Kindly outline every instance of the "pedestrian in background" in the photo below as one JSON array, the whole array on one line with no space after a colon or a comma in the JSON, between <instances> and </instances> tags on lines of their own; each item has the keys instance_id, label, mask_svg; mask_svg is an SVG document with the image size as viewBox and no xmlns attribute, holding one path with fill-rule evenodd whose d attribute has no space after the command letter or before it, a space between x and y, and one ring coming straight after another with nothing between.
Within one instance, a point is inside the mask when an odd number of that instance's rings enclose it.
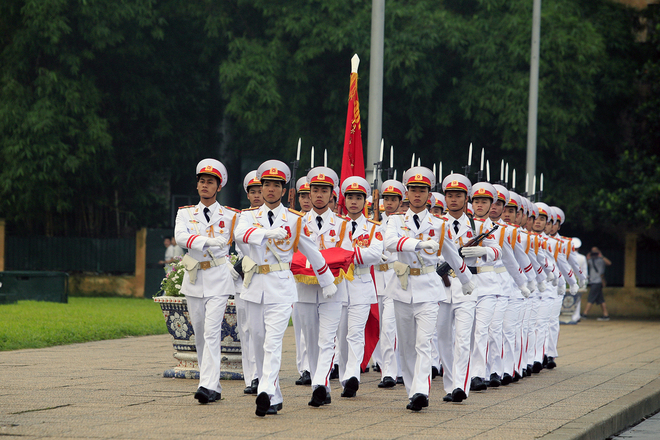
<instances>
[{"instance_id":1,"label":"pedestrian in background","mask_svg":"<svg viewBox=\"0 0 660 440\"><path fill-rule=\"evenodd\" d=\"M609 316L603 294L603 288L606 284L604 275L606 266L610 266L612 264L610 260L603 256L601 252L597 247L593 247L591 251L587 256L588 269L589 273L589 291L588 302L582 318L586 318L590 309L593 304L601 305L603 313L602 317L598 318L598 321L609 321Z\"/></svg>"}]
</instances>

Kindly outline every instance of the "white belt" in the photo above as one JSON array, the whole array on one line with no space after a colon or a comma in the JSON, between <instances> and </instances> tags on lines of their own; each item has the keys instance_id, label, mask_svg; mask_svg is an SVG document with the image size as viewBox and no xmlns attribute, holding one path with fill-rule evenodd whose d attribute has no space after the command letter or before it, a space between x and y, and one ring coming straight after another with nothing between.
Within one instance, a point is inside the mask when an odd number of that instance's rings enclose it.
<instances>
[{"instance_id":1,"label":"white belt","mask_svg":"<svg viewBox=\"0 0 660 440\"><path fill-rule=\"evenodd\" d=\"M370 267L361 268L359 267L355 267L354 270L354 274L359 276L362 275L370 273Z\"/></svg>"},{"instance_id":2,"label":"white belt","mask_svg":"<svg viewBox=\"0 0 660 440\"><path fill-rule=\"evenodd\" d=\"M496 273L503 273L507 271L505 270L507 270L505 266L499 266L501 267L496 267L495 270Z\"/></svg>"},{"instance_id":3,"label":"white belt","mask_svg":"<svg viewBox=\"0 0 660 440\"><path fill-rule=\"evenodd\" d=\"M279 264L267 265L261 265L255 266L256 268L255 273L262 274L266 274L270 272L281 271L289 270L290 268L290 264L288 263L277 263Z\"/></svg>"},{"instance_id":4,"label":"white belt","mask_svg":"<svg viewBox=\"0 0 660 440\"><path fill-rule=\"evenodd\" d=\"M226 258L224 257L214 259L210 261L198 261L193 258L188 254L186 254L181 261L185 268L189 274L189 279L190 283L194 285L196 281L198 269L205 270L221 265L226 263Z\"/></svg>"},{"instance_id":5,"label":"white belt","mask_svg":"<svg viewBox=\"0 0 660 440\"><path fill-rule=\"evenodd\" d=\"M410 272L409 275L414 276L418 276L420 275L429 273L434 272L436 268L433 266L426 266L422 268L410 268Z\"/></svg>"}]
</instances>

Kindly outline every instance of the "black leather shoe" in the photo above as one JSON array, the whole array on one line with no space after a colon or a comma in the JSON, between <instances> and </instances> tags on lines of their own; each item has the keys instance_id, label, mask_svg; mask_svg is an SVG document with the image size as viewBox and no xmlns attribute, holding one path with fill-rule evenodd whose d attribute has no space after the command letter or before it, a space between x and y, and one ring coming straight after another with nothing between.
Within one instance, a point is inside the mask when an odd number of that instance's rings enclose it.
<instances>
[{"instance_id":1,"label":"black leather shoe","mask_svg":"<svg viewBox=\"0 0 660 440\"><path fill-rule=\"evenodd\" d=\"M489 387L491 387L495 388L500 386L501 384L501 379L497 373L492 373L490 377L490 382Z\"/></svg>"},{"instance_id":2,"label":"black leather shoe","mask_svg":"<svg viewBox=\"0 0 660 440\"><path fill-rule=\"evenodd\" d=\"M532 367L532 373L538 374L543 368L543 366L541 362L534 362L533 366Z\"/></svg>"},{"instance_id":3,"label":"black leather shoe","mask_svg":"<svg viewBox=\"0 0 660 440\"><path fill-rule=\"evenodd\" d=\"M459 403L468 398L464 390L459 388L457 388L451 393L452 402Z\"/></svg>"},{"instance_id":4,"label":"black leather shoe","mask_svg":"<svg viewBox=\"0 0 660 440\"><path fill-rule=\"evenodd\" d=\"M428 406L428 397L420 393L415 393L412 397L410 402L406 408L413 411L419 411L423 408Z\"/></svg>"},{"instance_id":5,"label":"black leather shoe","mask_svg":"<svg viewBox=\"0 0 660 440\"><path fill-rule=\"evenodd\" d=\"M326 400L327 394L326 390L324 386L319 386L313 391L312 398L308 403L309 406L318 407L324 405Z\"/></svg>"},{"instance_id":6,"label":"black leather shoe","mask_svg":"<svg viewBox=\"0 0 660 440\"><path fill-rule=\"evenodd\" d=\"M444 376L444 370L442 364L440 367L439 376L442 377Z\"/></svg>"},{"instance_id":7,"label":"black leather shoe","mask_svg":"<svg viewBox=\"0 0 660 440\"><path fill-rule=\"evenodd\" d=\"M557 365L554 357L548 357L548 361L547 366L548 369L554 369Z\"/></svg>"},{"instance_id":8,"label":"black leather shoe","mask_svg":"<svg viewBox=\"0 0 660 440\"><path fill-rule=\"evenodd\" d=\"M483 382L484 384L487 388L490 387L490 380L488 379L484 379Z\"/></svg>"},{"instance_id":9,"label":"black leather shoe","mask_svg":"<svg viewBox=\"0 0 660 440\"><path fill-rule=\"evenodd\" d=\"M346 383L344 389L344 390L341 395L341 397L345 397L349 398L354 397L356 396L356 392L359 388L359 381L356 377L352 376L354 377L349 378Z\"/></svg>"},{"instance_id":10,"label":"black leather shoe","mask_svg":"<svg viewBox=\"0 0 660 440\"><path fill-rule=\"evenodd\" d=\"M295 383L297 385L311 385L311 379L310 372L305 370L306 371L303 371L300 377Z\"/></svg>"},{"instance_id":11,"label":"black leather shoe","mask_svg":"<svg viewBox=\"0 0 660 440\"><path fill-rule=\"evenodd\" d=\"M453 394L449 393L443 397L443 401L446 402L452 402L453 400L452 395Z\"/></svg>"},{"instance_id":12,"label":"black leather shoe","mask_svg":"<svg viewBox=\"0 0 660 440\"><path fill-rule=\"evenodd\" d=\"M544 355L542 365L545 369L546 368L548 363L548 356L546 355Z\"/></svg>"},{"instance_id":13,"label":"black leather shoe","mask_svg":"<svg viewBox=\"0 0 660 440\"><path fill-rule=\"evenodd\" d=\"M252 394L252 388L251 386L247 386L244 390L244 394Z\"/></svg>"},{"instance_id":14,"label":"black leather shoe","mask_svg":"<svg viewBox=\"0 0 660 440\"><path fill-rule=\"evenodd\" d=\"M382 379L382 380L378 385L379 388L388 388L395 387L396 385L396 380L391 377L387 376Z\"/></svg>"},{"instance_id":15,"label":"black leather shoe","mask_svg":"<svg viewBox=\"0 0 660 440\"><path fill-rule=\"evenodd\" d=\"M439 369L434 366L432 366L431 377L433 379L435 379L439 374Z\"/></svg>"},{"instance_id":16,"label":"black leather shoe","mask_svg":"<svg viewBox=\"0 0 660 440\"><path fill-rule=\"evenodd\" d=\"M253 379L251 383L252 394L256 395L258 392L259 379L257 378L258 379Z\"/></svg>"},{"instance_id":17,"label":"black leather shoe","mask_svg":"<svg viewBox=\"0 0 660 440\"><path fill-rule=\"evenodd\" d=\"M507 373L504 373L501 380L501 385L504 386L508 385L513 382L513 380L512 376Z\"/></svg>"},{"instance_id":18,"label":"black leather shoe","mask_svg":"<svg viewBox=\"0 0 660 440\"><path fill-rule=\"evenodd\" d=\"M512 379L512 382L518 382L524 376L522 376L516 371L514 371L514 375Z\"/></svg>"},{"instance_id":19,"label":"black leather shoe","mask_svg":"<svg viewBox=\"0 0 660 440\"><path fill-rule=\"evenodd\" d=\"M404 384L403 377L401 376L397 376L396 381L396 383L402 385Z\"/></svg>"},{"instance_id":20,"label":"black leather shoe","mask_svg":"<svg viewBox=\"0 0 660 440\"><path fill-rule=\"evenodd\" d=\"M381 372L381 367L380 369L379 363L378 365L377 363L373 365L372 368L374 372Z\"/></svg>"},{"instance_id":21,"label":"black leather shoe","mask_svg":"<svg viewBox=\"0 0 660 440\"><path fill-rule=\"evenodd\" d=\"M532 374L532 365L530 364L528 364L526 368L527 370L527 376L531 376Z\"/></svg>"},{"instance_id":22,"label":"black leather shoe","mask_svg":"<svg viewBox=\"0 0 660 440\"><path fill-rule=\"evenodd\" d=\"M326 393L326 397L324 401L323 400L323 405L326 405L331 404L331 395L328 393Z\"/></svg>"},{"instance_id":23,"label":"black leather shoe","mask_svg":"<svg viewBox=\"0 0 660 440\"><path fill-rule=\"evenodd\" d=\"M529 376L527 372L527 368L523 368L522 371L522 376L520 377L524 378Z\"/></svg>"},{"instance_id":24,"label":"black leather shoe","mask_svg":"<svg viewBox=\"0 0 660 440\"><path fill-rule=\"evenodd\" d=\"M273 405L272 404L266 412L266 415L275 415L279 412L278 411L282 409L282 403L278 403L280 404Z\"/></svg>"},{"instance_id":25,"label":"black leather shoe","mask_svg":"<svg viewBox=\"0 0 660 440\"><path fill-rule=\"evenodd\" d=\"M270 398L266 392L260 392L256 399L256 409L255 414L260 417L264 417L269 409L271 405L270 404Z\"/></svg>"},{"instance_id":26,"label":"black leather shoe","mask_svg":"<svg viewBox=\"0 0 660 440\"><path fill-rule=\"evenodd\" d=\"M471 381L470 388L471 391L483 391L487 389L487 387L482 378L478 377L474 377Z\"/></svg>"},{"instance_id":27,"label":"black leather shoe","mask_svg":"<svg viewBox=\"0 0 660 440\"><path fill-rule=\"evenodd\" d=\"M334 366L331 372L330 377L331 380L336 379L340 378L339 377L338 365L336 364L334 364Z\"/></svg>"},{"instance_id":28,"label":"black leather shoe","mask_svg":"<svg viewBox=\"0 0 660 440\"><path fill-rule=\"evenodd\" d=\"M361 367L361 373L368 373L369 371L369 366L367 365L363 370Z\"/></svg>"},{"instance_id":29,"label":"black leather shoe","mask_svg":"<svg viewBox=\"0 0 660 440\"><path fill-rule=\"evenodd\" d=\"M205 404L214 402L221 399L221 394L216 392L217 391L207 389L203 387L199 387L195 393L194 398L201 404Z\"/></svg>"}]
</instances>

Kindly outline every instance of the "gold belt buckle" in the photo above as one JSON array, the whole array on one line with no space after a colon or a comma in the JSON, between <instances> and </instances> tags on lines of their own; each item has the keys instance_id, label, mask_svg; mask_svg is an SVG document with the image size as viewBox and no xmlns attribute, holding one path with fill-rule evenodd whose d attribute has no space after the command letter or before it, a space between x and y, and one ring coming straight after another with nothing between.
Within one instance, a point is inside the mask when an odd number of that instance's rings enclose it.
<instances>
[{"instance_id":1,"label":"gold belt buckle","mask_svg":"<svg viewBox=\"0 0 660 440\"><path fill-rule=\"evenodd\" d=\"M477 268L477 274L483 273L482 272L481 267L477 267L476 270Z\"/></svg>"},{"instance_id":2,"label":"gold belt buckle","mask_svg":"<svg viewBox=\"0 0 660 440\"><path fill-rule=\"evenodd\" d=\"M211 267L211 262L209 261L204 261L200 262L200 269L205 270L210 269Z\"/></svg>"},{"instance_id":3,"label":"gold belt buckle","mask_svg":"<svg viewBox=\"0 0 660 440\"><path fill-rule=\"evenodd\" d=\"M385 271L389 270L389 268L388 264L381 264L378 266L378 270L381 271Z\"/></svg>"},{"instance_id":4,"label":"gold belt buckle","mask_svg":"<svg viewBox=\"0 0 660 440\"><path fill-rule=\"evenodd\" d=\"M417 276L421 275L421 269L419 268L410 268L410 275Z\"/></svg>"},{"instance_id":5,"label":"gold belt buckle","mask_svg":"<svg viewBox=\"0 0 660 440\"><path fill-rule=\"evenodd\" d=\"M259 273L262 274L266 274L270 272L270 266L268 265L263 265L259 266Z\"/></svg>"}]
</instances>

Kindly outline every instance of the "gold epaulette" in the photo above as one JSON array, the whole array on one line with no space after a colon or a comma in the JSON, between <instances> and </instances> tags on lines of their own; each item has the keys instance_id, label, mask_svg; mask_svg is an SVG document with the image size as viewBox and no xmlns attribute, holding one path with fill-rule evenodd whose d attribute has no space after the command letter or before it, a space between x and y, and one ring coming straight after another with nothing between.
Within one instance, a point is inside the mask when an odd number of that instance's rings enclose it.
<instances>
[{"instance_id":1,"label":"gold epaulette","mask_svg":"<svg viewBox=\"0 0 660 440\"><path fill-rule=\"evenodd\" d=\"M196 206L197 205L185 205L187 206L182 206L177 209L179 209L192 208Z\"/></svg>"},{"instance_id":2,"label":"gold epaulette","mask_svg":"<svg viewBox=\"0 0 660 440\"><path fill-rule=\"evenodd\" d=\"M379 226L383 223L380 222L372 219L367 219L367 222L369 222Z\"/></svg>"},{"instance_id":3,"label":"gold epaulette","mask_svg":"<svg viewBox=\"0 0 660 440\"><path fill-rule=\"evenodd\" d=\"M229 210L237 213L241 213L242 211L238 209L227 206L224 207Z\"/></svg>"},{"instance_id":4,"label":"gold epaulette","mask_svg":"<svg viewBox=\"0 0 660 440\"><path fill-rule=\"evenodd\" d=\"M430 214L437 218L444 221L448 221L449 219L447 217L441 216L437 214Z\"/></svg>"},{"instance_id":5,"label":"gold epaulette","mask_svg":"<svg viewBox=\"0 0 660 440\"><path fill-rule=\"evenodd\" d=\"M288 208L288 211L301 217L302 217L306 214L300 211L295 210L291 208Z\"/></svg>"},{"instance_id":6,"label":"gold epaulette","mask_svg":"<svg viewBox=\"0 0 660 440\"><path fill-rule=\"evenodd\" d=\"M244 209L243 209L242 213L243 212L251 211L259 209L259 207L252 207Z\"/></svg>"}]
</instances>

